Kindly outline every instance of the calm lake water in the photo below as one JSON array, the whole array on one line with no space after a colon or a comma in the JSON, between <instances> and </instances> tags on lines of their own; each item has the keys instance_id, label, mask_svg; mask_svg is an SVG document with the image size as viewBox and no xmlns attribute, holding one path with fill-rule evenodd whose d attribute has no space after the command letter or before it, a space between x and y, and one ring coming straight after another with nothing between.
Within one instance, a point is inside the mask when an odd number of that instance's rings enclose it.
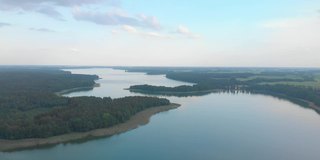
<instances>
[{"instance_id":1,"label":"calm lake water","mask_svg":"<svg viewBox=\"0 0 320 160\"><path fill-rule=\"evenodd\" d=\"M78 143L59 144L53 147L19 151L8 153L0 153L0 160L97 160L140 160L144 159L161 160L194 160L198 159L205 160L246 160L250 159L265 160L320 160L320 116L312 110L304 108L290 102L269 96L260 95L221 93L214 93L205 96L189 97L167 97L173 102L183 104L180 108L155 115L151 119L150 123L133 130L115 136ZM65 96L109 96L113 98L135 95L139 95L123 89L136 84L144 84L172 86L187 84L182 82L167 79L162 75L146 75L142 73L127 73L121 70L103 69L79 69L70 71L74 73L93 74L99 75L102 79L96 81L102 85L90 91L72 93Z\"/></svg>"}]
</instances>

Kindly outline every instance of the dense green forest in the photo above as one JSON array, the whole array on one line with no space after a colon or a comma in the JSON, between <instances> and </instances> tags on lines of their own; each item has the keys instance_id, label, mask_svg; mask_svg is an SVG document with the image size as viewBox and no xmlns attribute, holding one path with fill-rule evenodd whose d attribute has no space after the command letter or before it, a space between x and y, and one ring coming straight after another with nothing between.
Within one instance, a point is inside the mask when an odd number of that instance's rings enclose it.
<instances>
[{"instance_id":1,"label":"dense green forest","mask_svg":"<svg viewBox=\"0 0 320 160\"><path fill-rule=\"evenodd\" d=\"M233 91L237 90L246 92L259 93L271 95L278 97L287 99L305 106L311 105L305 101L308 101L320 106L320 70L316 69L306 69L284 68L210 68L175 68L164 70L160 68L148 68L144 70L144 68L124 68L130 72L141 72L145 71L149 74L165 74L167 78L180 81L192 83L192 85L186 85L174 87L157 86L153 86L145 84L132 86L129 89L133 92L147 93L156 94L175 95L179 96L183 93L189 93L185 95L196 95L200 93L224 91Z\"/></svg>"},{"instance_id":2,"label":"dense green forest","mask_svg":"<svg viewBox=\"0 0 320 160\"><path fill-rule=\"evenodd\" d=\"M84 75L74 74L54 68L32 67L2 67L0 70L0 139L14 139L47 137L72 132L79 132L88 131L94 129L108 127L125 121L138 112L150 107L166 105L170 103L167 99L163 99L150 97L127 97L116 99L92 97L80 97L68 98L57 95L56 92L74 88L93 88L95 81L98 77L95 75Z\"/></svg>"}]
</instances>

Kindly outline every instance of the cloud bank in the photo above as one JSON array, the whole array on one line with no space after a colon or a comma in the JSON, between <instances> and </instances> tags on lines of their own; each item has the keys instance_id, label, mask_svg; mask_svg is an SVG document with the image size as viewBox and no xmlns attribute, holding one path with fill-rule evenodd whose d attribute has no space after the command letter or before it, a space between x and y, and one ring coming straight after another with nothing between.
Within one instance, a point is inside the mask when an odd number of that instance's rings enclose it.
<instances>
[{"instance_id":1,"label":"cloud bank","mask_svg":"<svg viewBox=\"0 0 320 160\"><path fill-rule=\"evenodd\" d=\"M70 10L74 19L81 21L85 21L93 23L100 25L119 26L123 25L127 25L144 28L159 30L162 28L159 22L156 17L152 16L148 16L143 14L136 15L132 15L128 14L123 11L119 12L120 8L121 0L0 0L0 10L7 11L13 11L34 12L39 13L58 20L64 20L62 13L59 12L59 7L63 7ZM103 5L115 7L119 10L116 11L114 10L107 12L100 12L86 11L82 9L89 5Z\"/></svg>"}]
</instances>

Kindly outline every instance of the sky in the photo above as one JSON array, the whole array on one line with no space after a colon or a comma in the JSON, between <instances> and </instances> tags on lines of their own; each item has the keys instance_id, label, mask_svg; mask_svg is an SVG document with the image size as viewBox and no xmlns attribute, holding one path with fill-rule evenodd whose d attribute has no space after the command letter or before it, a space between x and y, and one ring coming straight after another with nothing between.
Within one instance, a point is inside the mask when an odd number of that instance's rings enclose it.
<instances>
[{"instance_id":1,"label":"sky","mask_svg":"<svg viewBox=\"0 0 320 160\"><path fill-rule=\"evenodd\" d=\"M0 65L91 65L114 66L184 66L229 67L320 67L320 0L268 0L264 1L248 0L175 0L78 0L0 0Z\"/></svg>"}]
</instances>

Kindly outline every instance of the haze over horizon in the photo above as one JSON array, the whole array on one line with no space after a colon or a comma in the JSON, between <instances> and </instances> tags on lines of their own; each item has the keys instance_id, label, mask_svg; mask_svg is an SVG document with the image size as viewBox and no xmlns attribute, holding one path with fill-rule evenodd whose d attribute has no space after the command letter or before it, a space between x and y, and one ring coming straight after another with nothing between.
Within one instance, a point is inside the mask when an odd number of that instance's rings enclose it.
<instances>
[{"instance_id":1,"label":"haze over horizon","mask_svg":"<svg viewBox=\"0 0 320 160\"><path fill-rule=\"evenodd\" d=\"M122 0L0 0L0 65L90 65L113 66L209 66L248 67L320 67L320 0L283 0L279 1L271 0L266 2L245 0L241 1L232 0L220 1L182 1L156 0L152 1L140 0L132 1Z\"/></svg>"}]
</instances>

